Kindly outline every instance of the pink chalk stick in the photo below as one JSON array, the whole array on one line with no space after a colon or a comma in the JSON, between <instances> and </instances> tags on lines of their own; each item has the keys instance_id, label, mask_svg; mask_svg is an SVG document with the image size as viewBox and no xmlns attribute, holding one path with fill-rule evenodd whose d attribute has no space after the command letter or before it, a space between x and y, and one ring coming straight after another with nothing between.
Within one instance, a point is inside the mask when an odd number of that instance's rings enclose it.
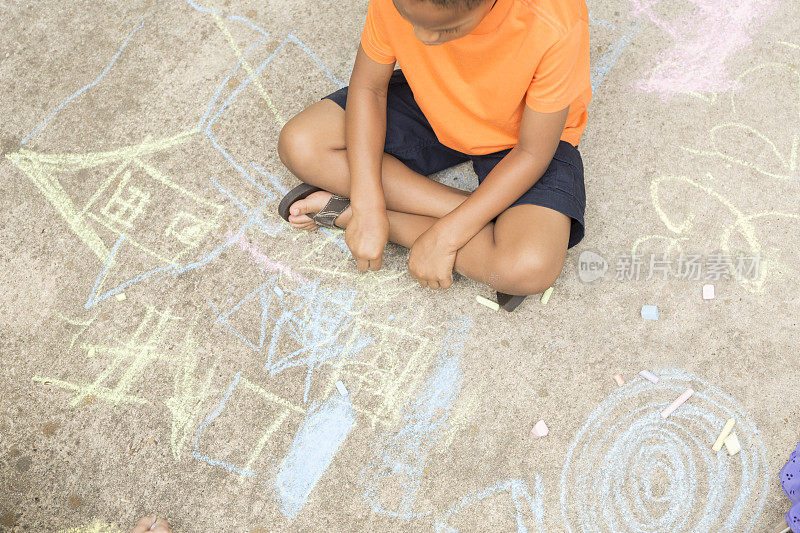
<instances>
[{"instance_id":1,"label":"pink chalk stick","mask_svg":"<svg viewBox=\"0 0 800 533\"><path fill-rule=\"evenodd\" d=\"M676 399L667 407L661 412L661 417L665 419L668 417L679 407L694 394L695 390L688 388Z\"/></svg>"}]
</instances>

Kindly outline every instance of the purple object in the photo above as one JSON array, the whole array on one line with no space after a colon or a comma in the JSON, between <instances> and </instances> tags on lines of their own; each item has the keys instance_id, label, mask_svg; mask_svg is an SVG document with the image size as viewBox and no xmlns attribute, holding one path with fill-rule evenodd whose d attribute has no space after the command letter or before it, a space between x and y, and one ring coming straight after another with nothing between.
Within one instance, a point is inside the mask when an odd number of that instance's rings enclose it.
<instances>
[{"instance_id":1,"label":"purple object","mask_svg":"<svg viewBox=\"0 0 800 533\"><path fill-rule=\"evenodd\" d=\"M800 503L795 503L785 515L786 522L790 528L793 533L800 533Z\"/></svg>"},{"instance_id":2,"label":"purple object","mask_svg":"<svg viewBox=\"0 0 800 533\"><path fill-rule=\"evenodd\" d=\"M790 528L793 533L800 533L800 442L795 450L790 455L789 460L780 471L779 476L781 486L784 492L789 498L793 504L789 511L785 514L785 519Z\"/></svg>"},{"instance_id":3,"label":"purple object","mask_svg":"<svg viewBox=\"0 0 800 533\"><path fill-rule=\"evenodd\" d=\"M798 446L791 454L789 460L780 471L779 476L781 486L784 492L792 502L793 504L800 501L800 443Z\"/></svg>"}]
</instances>

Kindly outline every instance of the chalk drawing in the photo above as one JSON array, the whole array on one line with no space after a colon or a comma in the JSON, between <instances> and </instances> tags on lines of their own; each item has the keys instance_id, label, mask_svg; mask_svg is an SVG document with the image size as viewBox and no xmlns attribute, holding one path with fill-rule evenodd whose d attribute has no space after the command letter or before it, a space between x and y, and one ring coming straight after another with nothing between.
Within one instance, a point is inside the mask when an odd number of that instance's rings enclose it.
<instances>
[{"instance_id":1,"label":"chalk drawing","mask_svg":"<svg viewBox=\"0 0 800 533\"><path fill-rule=\"evenodd\" d=\"M568 450L561 476L561 507L566 531L625 531L638 532L661 531L734 532L752 531L759 517L769 491L771 475L761 434L735 400L707 382L680 370L668 369L657 373L660 379L656 385L638 377L618 388L593 411L576 435ZM731 458L725 451L713 452L711 446L728 417L736 419L738 436L743 450ZM666 420L660 417L659 412L690 385L696 389L694 396Z\"/></svg>"},{"instance_id":2,"label":"chalk drawing","mask_svg":"<svg viewBox=\"0 0 800 533\"><path fill-rule=\"evenodd\" d=\"M72 326L78 326L80 327L79 331L72 335L68 348L70 350L72 349L77 338L81 336L97 317L94 317L89 320L85 322L81 321L77 319L72 319L64 316L56 310L56 313L60 319Z\"/></svg>"},{"instance_id":3,"label":"chalk drawing","mask_svg":"<svg viewBox=\"0 0 800 533\"><path fill-rule=\"evenodd\" d=\"M541 476L535 475L535 495L531 496L527 483L520 479L511 479L497 483L489 487L471 493L452 503L446 511L437 518L435 527L437 532L457 533L458 529L449 524L460 513L472 508L477 508L472 511L480 516L486 516L482 506L488 502L492 505L506 505L510 508L508 512L514 520L518 533L526 533L529 526L535 526L535 532L545 533L543 501L544 491ZM481 519L480 524L483 529L488 530L487 524ZM498 499L504 499L501 504Z\"/></svg>"},{"instance_id":4,"label":"chalk drawing","mask_svg":"<svg viewBox=\"0 0 800 533\"><path fill-rule=\"evenodd\" d=\"M707 139L710 143L712 149L683 147L688 153L716 158L725 162L751 169L767 177L783 180L800 179L798 160L798 152L800 145L800 107L793 113L790 106L795 105L800 99L800 71L788 64L772 62L757 65L746 70L735 79L740 90L730 93L730 116L741 120L727 120L711 128ZM784 110L787 116L773 116L765 114L762 107L757 108L763 111L756 114L752 113L752 102L743 102L737 105L737 101L746 97L744 89L749 88L749 79L765 78L772 80L782 79L784 75L790 80L780 87L788 96L788 105ZM772 137L772 131L779 130L779 126L789 124L790 143L787 151L780 151ZM769 123L755 127L747 122L755 118L762 120L767 119ZM775 98L774 94L767 95L759 94L757 98L765 103ZM750 92L759 92L757 88L753 88Z\"/></svg>"},{"instance_id":5,"label":"chalk drawing","mask_svg":"<svg viewBox=\"0 0 800 533\"><path fill-rule=\"evenodd\" d=\"M143 157L187 143L199 133L205 135L242 178L270 201L277 199L275 193L264 187L258 175L270 174L259 168L256 175L247 170L247 165L238 162L216 139L212 127L240 92L252 83L273 112L279 125L284 122L258 78L259 74L286 45L295 46L305 54L338 86L343 85L305 44L291 32L259 67L253 68L246 59L248 53L265 44L270 37L264 30L243 17L226 15L187 1L193 9L211 16L237 57L236 65L214 93L196 129L183 132L154 141L147 139L139 144L105 152L50 154L36 152L22 148L16 153L5 154L7 158L25 173L104 266L86 305L87 309L137 283L169 274L175 276L206 265L233 243L227 242L199 259L185 265L178 260L194 249L218 224L222 206L206 201L199 195L182 187L145 161ZM141 242L132 228L146 213L152 199L166 192L183 196L169 203L178 207L172 218L166 217L164 231L159 243ZM119 256L123 243L155 258L164 265L142 273L112 289L102 292L103 284L108 281L113 266L126 264ZM113 170L100 179L101 185L83 207L79 206L70 189L72 173L106 165L114 165ZM240 203L235 206L248 213L246 227L262 231L273 236L286 229L274 211L262 203L251 209ZM31 135L45 127L52 116L77 96L97 85L112 67L118 68L120 55L142 25L141 23L128 37L101 75L61 104ZM243 23L257 32L259 40L252 42L243 53L233 41L225 20ZM223 89L241 67L249 75L222 104L218 103ZM118 235L112 251L92 222ZM337 246L347 250L342 237L337 237L334 241ZM153 188L149 180L158 181L165 189ZM142 229L152 234L154 229L150 222ZM112 196L102 205L96 205L106 194ZM211 179L217 189L223 189L215 179ZM245 231L241 228L236 239Z\"/></svg>"},{"instance_id":6,"label":"chalk drawing","mask_svg":"<svg viewBox=\"0 0 800 533\"><path fill-rule=\"evenodd\" d=\"M204 8L192 0L185 0L187 4L197 11L211 16L218 28L224 36L229 46L236 56L238 61L237 69L239 64L248 74L251 78L255 78L255 83L258 93L267 105L278 123L282 125L285 121L280 114L272 100L256 75L256 71L245 58L246 54L242 52L236 44L224 19L244 22L253 29L257 31L262 37L258 44L263 43L269 37L268 33L251 21L243 17L226 15L215 9Z\"/></svg>"},{"instance_id":7,"label":"chalk drawing","mask_svg":"<svg viewBox=\"0 0 800 533\"><path fill-rule=\"evenodd\" d=\"M240 241L240 237L250 229L260 229L269 234L270 228L264 224L261 215L268 199L265 195L254 208L248 208L227 190L220 186L215 179L211 178L212 183L240 209L246 220L235 232L227 234L231 236L223 243L197 260L184 263L176 262L144 272L129 280L125 281L101 294L97 294L105 279L108 271L116 261L117 251L127 236L123 233L114 245L103 268L97 278L87 301L84 306L88 309L136 284L149 279L157 279L166 275L177 276L204 267L221 255L223 251Z\"/></svg>"},{"instance_id":8,"label":"chalk drawing","mask_svg":"<svg viewBox=\"0 0 800 533\"><path fill-rule=\"evenodd\" d=\"M592 65L590 75L590 80L592 92L596 92L600 85L622 55L623 52L641 30L642 25L633 20L623 34L619 36L615 36L611 43L606 46L602 54L599 58L592 60ZM613 24L603 20L597 20L590 16L590 22L615 32L616 28Z\"/></svg>"},{"instance_id":9,"label":"chalk drawing","mask_svg":"<svg viewBox=\"0 0 800 533\"><path fill-rule=\"evenodd\" d=\"M266 358L265 369L271 377L290 368L307 367L303 402L308 402L312 376L323 364L356 355L373 342L370 337L362 333L360 325L353 320L356 291L347 289L333 291L320 288L320 281L304 284L295 289L281 289L275 284L277 279L271 278L246 296L225 313L221 313L211 304L218 317L216 322L221 322L231 332L254 350L259 351L266 346ZM255 343L233 327L229 318L250 300L257 297L261 306L259 338ZM299 347L290 353L278 353L278 346L286 337ZM271 332L267 343L267 329ZM269 312L274 303L275 311Z\"/></svg>"},{"instance_id":10,"label":"chalk drawing","mask_svg":"<svg viewBox=\"0 0 800 533\"><path fill-rule=\"evenodd\" d=\"M305 366L307 370L304 394L307 401L313 374L319 374L326 396L335 390L335 382L342 378L349 386L355 411L367 418L373 429L377 424L392 425L396 422L407 399L424 378L424 374L434 356L432 342L425 333L438 333L440 325L429 321L424 310L408 310L397 316L396 325L389 324L390 319L368 319L363 316L366 305L376 307L384 300L385 294L377 296L377 292L392 293L387 285L381 286L381 279L396 279L394 272L374 280L362 279L363 290L322 290L320 281L294 286L291 276L281 277L273 275L233 303L222 308L209 299L208 304L217 316L215 320L251 350L265 355L265 370L274 378L284 370ZM278 352L278 346L284 346L287 340L299 348L282 354ZM341 279L356 276L350 271L344 274L344 267L338 266L343 272ZM358 278L354 278L352 284L359 287Z\"/></svg>"},{"instance_id":11,"label":"chalk drawing","mask_svg":"<svg viewBox=\"0 0 800 533\"><path fill-rule=\"evenodd\" d=\"M456 436L463 431L470 416L474 413L475 407L484 396L482 386L480 386L477 391L468 396L464 395L460 396L452 411L448 422L448 426L442 433L441 437L437 443L436 452L441 454L447 452Z\"/></svg>"},{"instance_id":12,"label":"chalk drawing","mask_svg":"<svg viewBox=\"0 0 800 533\"><path fill-rule=\"evenodd\" d=\"M142 181L155 180L168 189L181 194L185 190L158 173L149 177L145 169L134 164L143 156L171 148L187 142L194 132L183 132L176 135L156 140L147 140L137 145L128 146L112 151L77 154L68 153L56 154L41 153L21 148L18 152L6 154L6 158L22 170L62 217L72 230L96 256L102 262L107 261L110 252L96 230L91 225L92 220L104 227L120 234L119 228L115 231L113 219L106 220L107 216L90 211L97 201L114 183L118 184L111 192L117 192L117 198L129 196L136 199L136 191L126 195L121 181L126 178L125 185L131 181L130 173L136 173L136 180ZM116 164L115 169L103 179L94 193L81 208L77 206L67 189L72 183L70 179L60 180L59 174L74 173L84 169L88 169ZM214 206L189 192L187 197L207 207ZM107 212L116 213L120 207L111 202L103 205ZM145 186L136 186L139 191ZM127 221L133 223L128 216Z\"/></svg>"},{"instance_id":13,"label":"chalk drawing","mask_svg":"<svg viewBox=\"0 0 800 533\"><path fill-rule=\"evenodd\" d=\"M282 461L274 484L281 504L281 511L290 518L295 518L304 506L311 492L327 469L337 452L356 423L355 414L350 403L349 397L335 394L319 407L311 407L304 422L298 430L289 451Z\"/></svg>"},{"instance_id":14,"label":"chalk drawing","mask_svg":"<svg viewBox=\"0 0 800 533\"><path fill-rule=\"evenodd\" d=\"M662 190L668 187L687 186L703 193L725 208L731 216L733 220L724 227L718 241L724 260L728 263L730 276L736 280L747 290L753 292L762 292L766 283L770 276L789 270L789 267L782 265L773 253L768 253L763 248L756 234L757 223L784 219L791 222L800 220L800 215L788 212L770 211L746 214L731 201L713 188L685 176L662 176L652 181L650 188L651 199L659 218L674 235L649 235L637 238L632 247L632 252L634 256L639 254L639 248L650 241L664 241L667 245L667 253L671 255L677 250L683 251L683 242L692 234L693 224L696 214L689 214L681 221L674 220L668 213L669 207L661 202ZM751 279L739 272L734 262L737 256L731 248L731 239L742 236L749 249L742 252L748 255L760 257L758 275L755 279ZM707 201L700 203L695 202L691 204L703 213L710 212L712 204ZM705 237L705 241L713 241Z\"/></svg>"},{"instance_id":15,"label":"chalk drawing","mask_svg":"<svg viewBox=\"0 0 800 533\"><path fill-rule=\"evenodd\" d=\"M200 359L194 334L200 314L196 312L187 328L183 330L185 319L173 315L169 308L159 310L153 306L145 305L143 316L128 340L113 338L107 339L108 330L97 323L89 333L105 337L103 342L84 341L78 345L88 363L95 359L106 362L101 370L88 382L75 382L49 376L34 375L33 382L48 384L75 392L67 404L71 407L82 407L87 401L97 399L107 401L113 404L144 404L153 402L157 398L147 398L132 394L132 389L139 389L142 377L149 366L155 367L164 376L174 371L172 396L164 401L171 414L170 446L175 459L180 460L181 452L186 441L191 434L200 411L200 405L211 393L212 379L219 365L219 356L212 357L203 375L197 376ZM179 351L167 350L164 346L170 341L176 344L182 333L183 341ZM93 317L89 322L70 320L69 324L83 324L81 336L98 317Z\"/></svg>"},{"instance_id":16,"label":"chalk drawing","mask_svg":"<svg viewBox=\"0 0 800 533\"><path fill-rule=\"evenodd\" d=\"M274 260L265 254L259 251L257 245L246 238L244 234L239 234L237 238L233 241L243 250L249 252L254 262L261 266L265 272L279 272L286 275L298 283L307 284L311 282L301 274L297 272L289 265ZM234 234L229 231L226 235L227 242L234 239Z\"/></svg>"},{"instance_id":17,"label":"chalk drawing","mask_svg":"<svg viewBox=\"0 0 800 533\"><path fill-rule=\"evenodd\" d=\"M195 434L192 455L198 460L246 478L255 479L267 475L262 471L256 471L254 465L261 456L266 445L274 435L277 430L282 427L289 416L305 416L306 412L303 408L292 403L270 392L255 384L243 376L243 372L239 371L235 375L216 409L206 417ZM223 413L237 387L242 387L260 396L264 403L257 406L263 412L268 410L272 416L272 423L264 429L262 435L252 448L247 459L243 464L216 457L209 453L204 453L200 450L203 443L203 434ZM253 409L253 403L248 401L248 411ZM244 443L238 443L239 448L244 448Z\"/></svg>"},{"instance_id":18,"label":"chalk drawing","mask_svg":"<svg viewBox=\"0 0 800 533\"><path fill-rule=\"evenodd\" d=\"M106 400L114 404L125 403L147 403L146 399L127 393L135 386L144 369L152 362L159 359L169 360L172 356L158 351L157 346L163 342L176 322L183 320L183 318L172 315L169 308L159 312L154 306L146 306L144 316L129 341L118 341L107 344L82 344L83 348L94 357L108 356L112 360L96 377L92 382L84 384L72 383L50 377L34 376L33 380L37 382L50 381L56 386L75 391L75 394L68 404L72 407L78 406L90 396ZM123 372L113 388L102 384L129 360L129 365Z\"/></svg>"},{"instance_id":19,"label":"chalk drawing","mask_svg":"<svg viewBox=\"0 0 800 533\"><path fill-rule=\"evenodd\" d=\"M105 68L98 77L90 83L84 86L74 93L61 103L31 132L23 138L20 144L25 145L29 139L39 131L62 109L73 100L84 92L93 87L104 77L113 66L131 39L145 23L142 21L127 37L119 49Z\"/></svg>"},{"instance_id":20,"label":"chalk drawing","mask_svg":"<svg viewBox=\"0 0 800 533\"><path fill-rule=\"evenodd\" d=\"M677 10L670 4L657 0L629 0L633 8L630 17L644 16L672 40L671 46L656 56L656 64L649 72L646 78L637 83L638 89L659 94L664 98L677 94L719 92L730 90L736 86L725 65L728 58L749 45L755 31L776 5L775 0L742 0L734 3L721 0L690 0L691 9ZM662 3L669 6L660 13L656 10Z\"/></svg>"},{"instance_id":21,"label":"chalk drawing","mask_svg":"<svg viewBox=\"0 0 800 533\"><path fill-rule=\"evenodd\" d=\"M113 524L106 523L95 517L91 522L84 525L60 529L57 533L123 533L123 531Z\"/></svg>"},{"instance_id":22,"label":"chalk drawing","mask_svg":"<svg viewBox=\"0 0 800 533\"><path fill-rule=\"evenodd\" d=\"M461 388L462 376L459 360L465 345L468 332L471 327L471 319L465 315L455 320L442 341L439 356L429 379L419 389L404 413L397 430L389 431L378 437L371 445L372 459L359 476L359 484L363 489L363 499L375 512L406 520L430 514L430 510L417 510L415 504L425 465L441 434L446 428L449 415Z\"/></svg>"}]
</instances>

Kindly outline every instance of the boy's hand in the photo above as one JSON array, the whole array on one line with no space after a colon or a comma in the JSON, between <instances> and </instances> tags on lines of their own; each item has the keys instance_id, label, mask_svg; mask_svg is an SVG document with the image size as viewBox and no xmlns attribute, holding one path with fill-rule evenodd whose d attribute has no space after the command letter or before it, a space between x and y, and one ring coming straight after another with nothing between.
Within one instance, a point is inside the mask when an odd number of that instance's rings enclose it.
<instances>
[{"instance_id":1,"label":"boy's hand","mask_svg":"<svg viewBox=\"0 0 800 533\"><path fill-rule=\"evenodd\" d=\"M447 290L452 284L452 272L456 257L457 249L453 247L444 240L436 226L432 227L418 237L412 246L410 251L408 265L411 275L423 285L435 290L441 287Z\"/></svg>"},{"instance_id":2,"label":"boy's hand","mask_svg":"<svg viewBox=\"0 0 800 533\"><path fill-rule=\"evenodd\" d=\"M388 239L389 223L388 216L385 209L376 209L365 212L354 210L345 231L345 242L356 260L358 269L363 272L368 268L372 270L379 270L382 265L382 255Z\"/></svg>"},{"instance_id":3,"label":"boy's hand","mask_svg":"<svg viewBox=\"0 0 800 533\"><path fill-rule=\"evenodd\" d=\"M135 526L131 533L143 533L147 532L160 533L170 533L171 531L169 524L165 519L158 518L154 515L148 515L141 518Z\"/></svg>"}]
</instances>

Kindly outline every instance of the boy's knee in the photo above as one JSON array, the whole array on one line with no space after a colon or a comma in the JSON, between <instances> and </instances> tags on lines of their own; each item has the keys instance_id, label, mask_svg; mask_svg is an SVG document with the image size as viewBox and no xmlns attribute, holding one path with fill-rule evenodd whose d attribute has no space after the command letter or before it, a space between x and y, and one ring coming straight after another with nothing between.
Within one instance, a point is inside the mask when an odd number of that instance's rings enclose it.
<instances>
[{"instance_id":1,"label":"boy's knee","mask_svg":"<svg viewBox=\"0 0 800 533\"><path fill-rule=\"evenodd\" d=\"M542 253L530 252L524 252L514 258L509 274L509 281L514 287L518 288L518 292L523 292L530 295L541 293L552 286L563 268L563 259L559 260Z\"/></svg>"},{"instance_id":2,"label":"boy's knee","mask_svg":"<svg viewBox=\"0 0 800 533\"><path fill-rule=\"evenodd\" d=\"M296 174L296 171L303 161L313 160L314 141L311 133L304 126L302 121L291 119L282 127L278 140L278 154L281 161L286 167Z\"/></svg>"}]
</instances>

